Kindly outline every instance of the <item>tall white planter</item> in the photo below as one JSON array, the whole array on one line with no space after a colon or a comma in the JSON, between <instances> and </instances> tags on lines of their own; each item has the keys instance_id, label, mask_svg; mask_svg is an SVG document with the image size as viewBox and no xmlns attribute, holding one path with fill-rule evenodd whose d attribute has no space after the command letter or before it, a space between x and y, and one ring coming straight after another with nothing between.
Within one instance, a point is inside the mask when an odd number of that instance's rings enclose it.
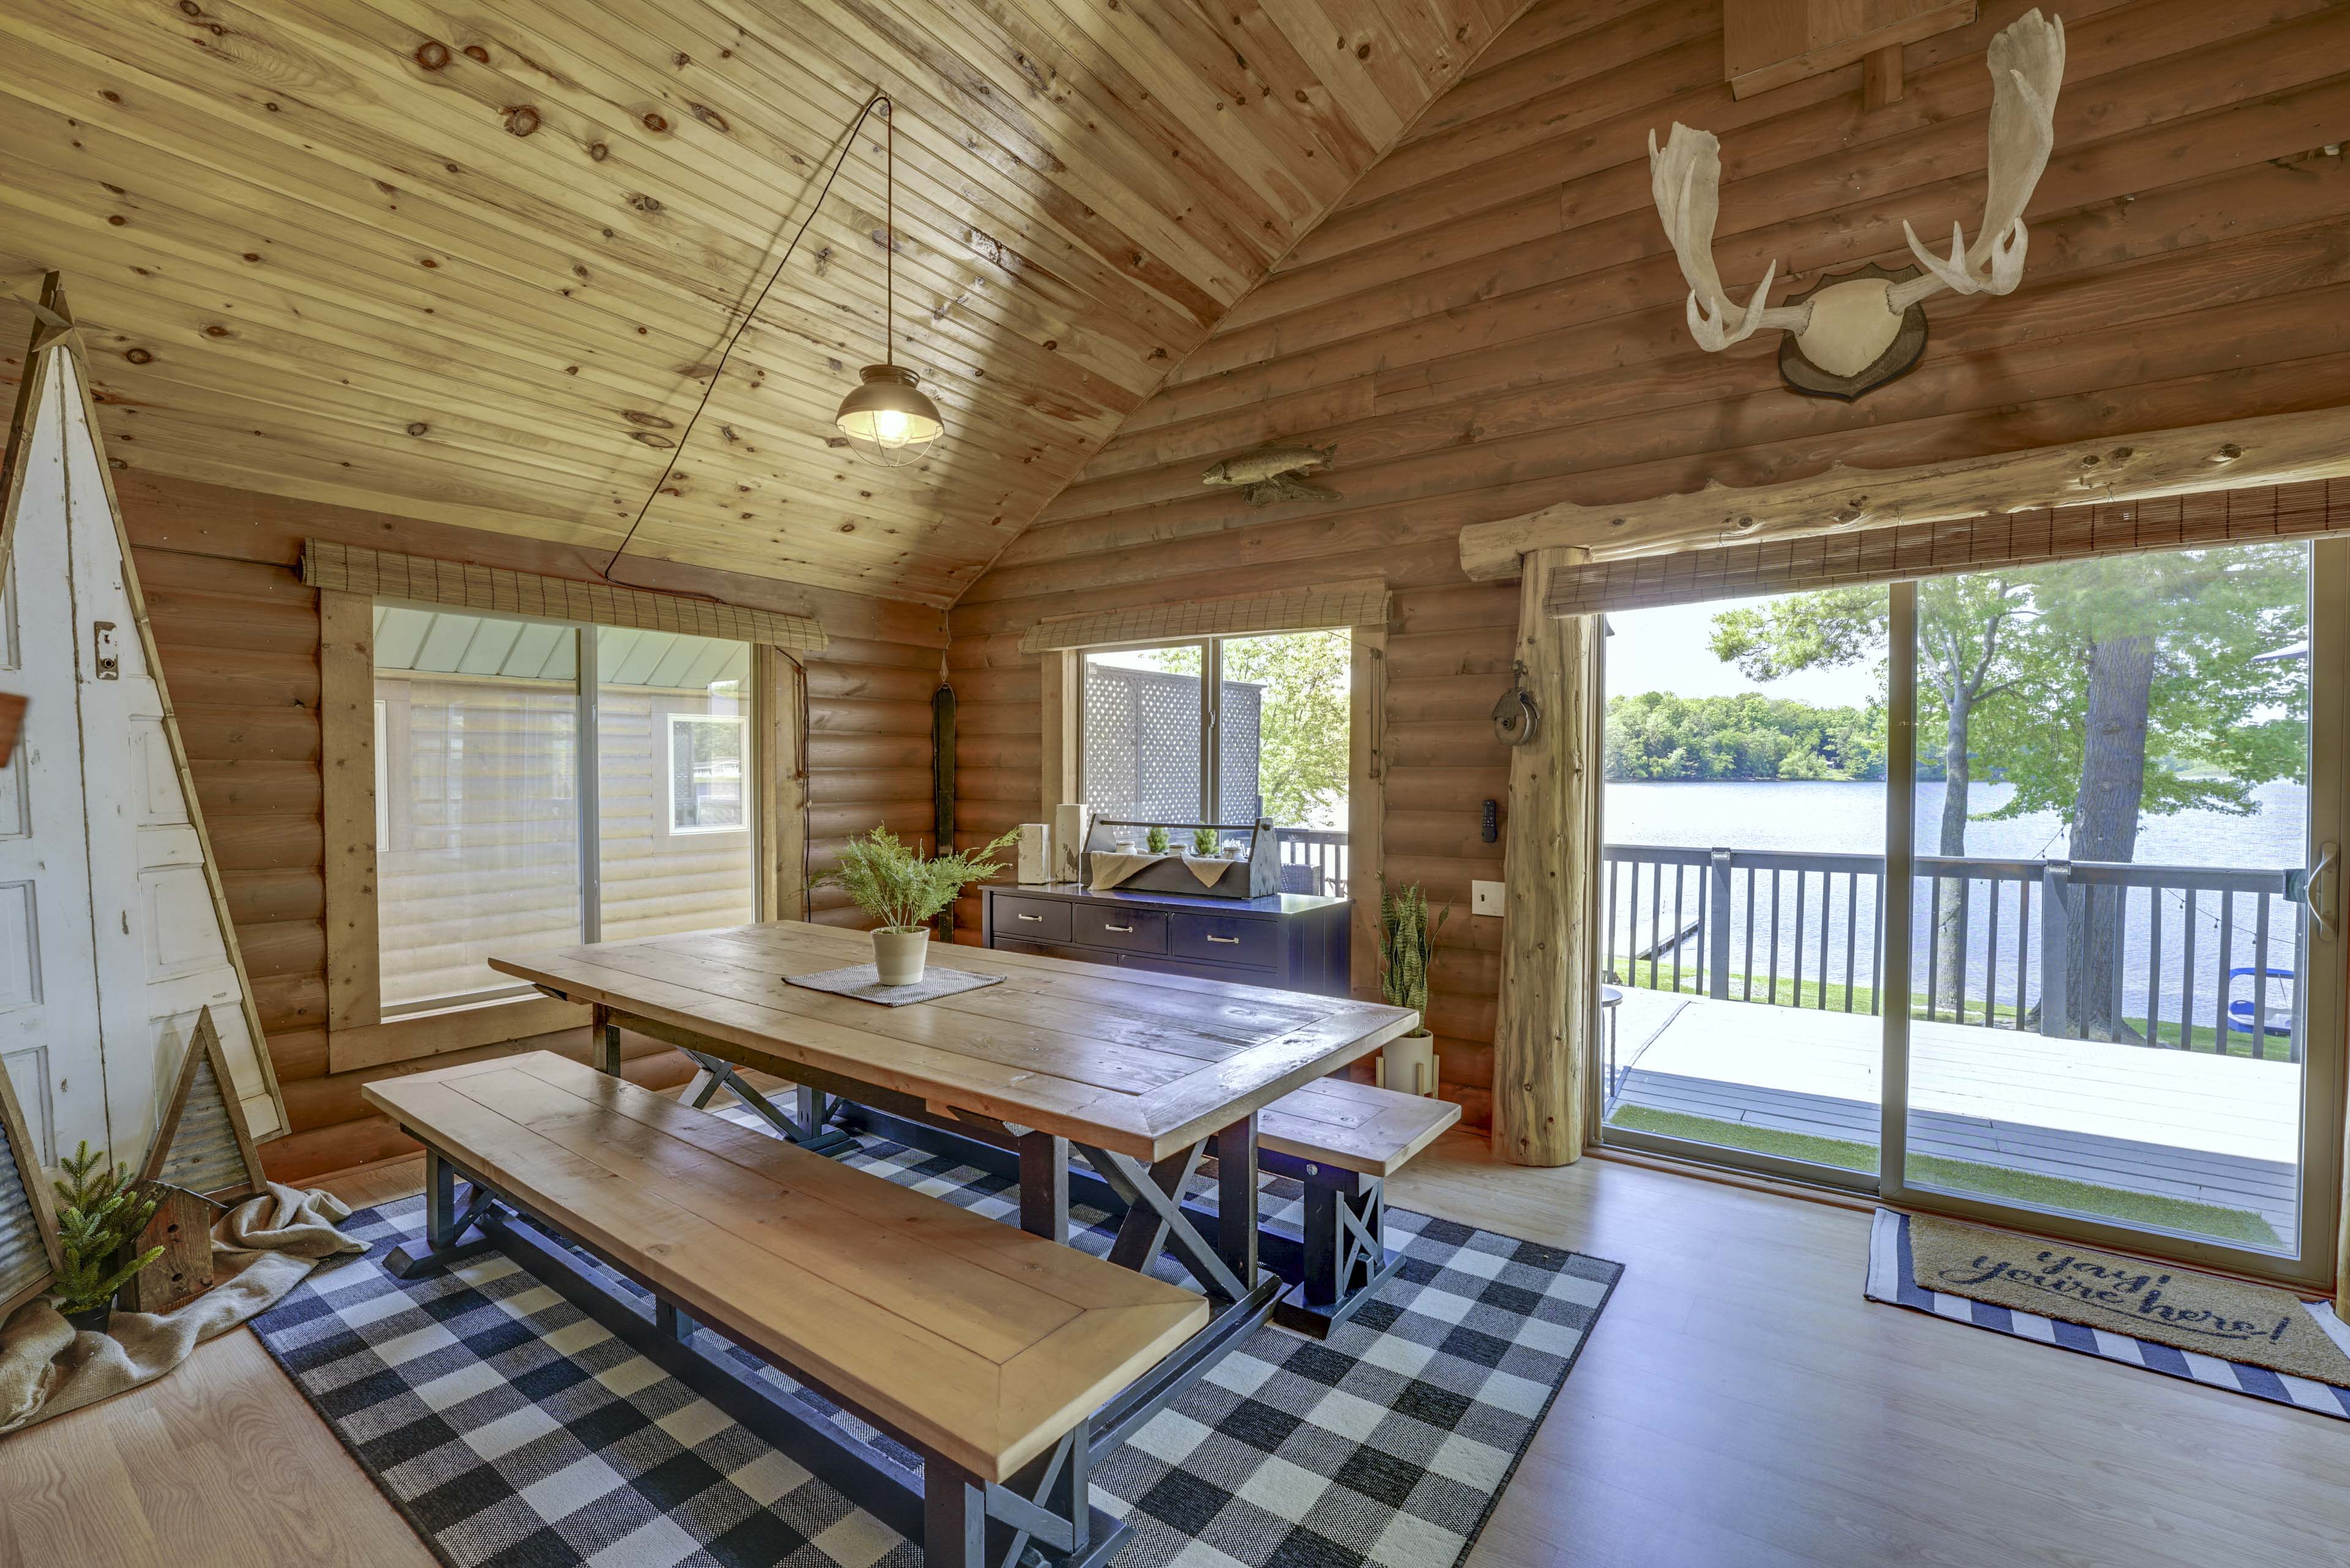
<instances>
[{"instance_id":1,"label":"tall white planter","mask_svg":"<svg viewBox=\"0 0 2350 1568\"><path fill-rule=\"evenodd\" d=\"M872 932L879 984L887 986L913 984L923 979L930 932L926 928L907 931L876 930Z\"/></svg>"},{"instance_id":2,"label":"tall white planter","mask_svg":"<svg viewBox=\"0 0 2350 1568\"><path fill-rule=\"evenodd\" d=\"M1433 1049L1433 1034L1424 1033L1400 1037L1388 1043L1381 1051L1378 1075L1381 1087L1426 1097L1434 1096L1438 1091L1438 1063Z\"/></svg>"}]
</instances>

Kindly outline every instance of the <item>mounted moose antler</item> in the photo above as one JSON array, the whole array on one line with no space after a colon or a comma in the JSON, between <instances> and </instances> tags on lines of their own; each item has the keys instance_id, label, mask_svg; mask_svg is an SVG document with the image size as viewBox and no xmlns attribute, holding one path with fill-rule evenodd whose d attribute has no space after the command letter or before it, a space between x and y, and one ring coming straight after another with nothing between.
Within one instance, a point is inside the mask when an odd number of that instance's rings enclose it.
<instances>
[{"instance_id":1,"label":"mounted moose antler","mask_svg":"<svg viewBox=\"0 0 2350 1568\"><path fill-rule=\"evenodd\" d=\"M1661 149L1650 133L1652 191L1665 230L1689 284L1688 324L1700 348L1718 352L1767 327L1791 334L1782 351L1782 369L1796 389L1851 399L1899 375L1914 365L1925 344L1922 301L1939 292L2007 294L2019 286L2028 238L2022 217L2054 147L2053 116L2066 58L2063 23L2033 9L1996 36L1986 55L1995 88L1989 130L1988 188L1983 223L1971 248L1955 222L1949 258L1930 253L1906 221L1903 232L1923 272L1908 277L1881 272L1827 283L1799 302L1772 307L1767 302L1778 265L1773 261L1742 311L1731 305L1711 255L1721 173L1720 143L1712 134L1675 123Z\"/></svg>"}]
</instances>

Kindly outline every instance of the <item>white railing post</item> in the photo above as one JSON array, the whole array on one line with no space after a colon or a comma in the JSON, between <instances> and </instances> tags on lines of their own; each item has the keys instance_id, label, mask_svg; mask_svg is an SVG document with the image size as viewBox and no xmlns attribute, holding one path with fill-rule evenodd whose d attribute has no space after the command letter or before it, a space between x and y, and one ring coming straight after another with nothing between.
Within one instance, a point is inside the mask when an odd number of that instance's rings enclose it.
<instances>
[{"instance_id":1,"label":"white railing post","mask_svg":"<svg viewBox=\"0 0 2350 1568\"><path fill-rule=\"evenodd\" d=\"M2053 860L2044 865L2042 875L2043 900L2041 972L2041 1033L2060 1038L2069 1033L2068 996L2070 934L2074 919L2070 894L2070 864Z\"/></svg>"}]
</instances>

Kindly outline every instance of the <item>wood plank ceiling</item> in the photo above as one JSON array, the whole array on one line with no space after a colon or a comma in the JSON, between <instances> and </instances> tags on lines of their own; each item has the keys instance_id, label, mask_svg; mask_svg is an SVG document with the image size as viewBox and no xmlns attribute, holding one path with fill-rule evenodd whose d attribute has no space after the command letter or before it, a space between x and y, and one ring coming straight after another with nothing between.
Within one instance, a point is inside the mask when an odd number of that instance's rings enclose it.
<instances>
[{"instance_id":1,"label":"wood plank ceiling","mask_svg":"<svg viewBox=\"0 0 2350 1568\"><path fill-rule=\"evenodd\" d=\"M951 601L1522 6L1523 0L512 0L446 10L421 0L49 0L1 9L0 284L27 295L42 269L61 268L93 354L110 452L139 471L611 548L671 458L677 464L633 552L934 605ZM831 413L863 364L883 358L883 120L871 119L788 267L728 362L687 448L675 445L728 335L829 170L846 121L876 87L894 95L898 133L897 360L918 371L949 419L948 438L917 468L872 469L828 442Z\"/></svg>"}]
</instances>

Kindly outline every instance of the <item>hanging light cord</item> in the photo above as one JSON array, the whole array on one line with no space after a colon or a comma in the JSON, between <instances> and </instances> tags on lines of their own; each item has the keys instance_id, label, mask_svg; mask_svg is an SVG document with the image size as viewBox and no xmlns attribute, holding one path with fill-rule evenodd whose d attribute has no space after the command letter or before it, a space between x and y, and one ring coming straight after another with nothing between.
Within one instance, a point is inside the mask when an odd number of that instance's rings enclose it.
<instances>
[{"instance_id":1,"label":"hanging light cord","mask_svg":"<svg viewBox=\"0 0 2350 1568\"><path fill-rule=\"evenodd\" d=\"M724 343L716 364L662 471L623 539L599 574L608 582L616 582L610 573L639 531L652 504L666 485L699 420L715 390L728 358L786 266L845 164L859 129L877 105L888 105L886 142L888 169L886 191L889 212L885 253L889 259L885 296L885 357L894 331L894 104L886 92L876 91L849 123L839 154L809 211L762 287Z\"/></svg>"}]
</instances>

